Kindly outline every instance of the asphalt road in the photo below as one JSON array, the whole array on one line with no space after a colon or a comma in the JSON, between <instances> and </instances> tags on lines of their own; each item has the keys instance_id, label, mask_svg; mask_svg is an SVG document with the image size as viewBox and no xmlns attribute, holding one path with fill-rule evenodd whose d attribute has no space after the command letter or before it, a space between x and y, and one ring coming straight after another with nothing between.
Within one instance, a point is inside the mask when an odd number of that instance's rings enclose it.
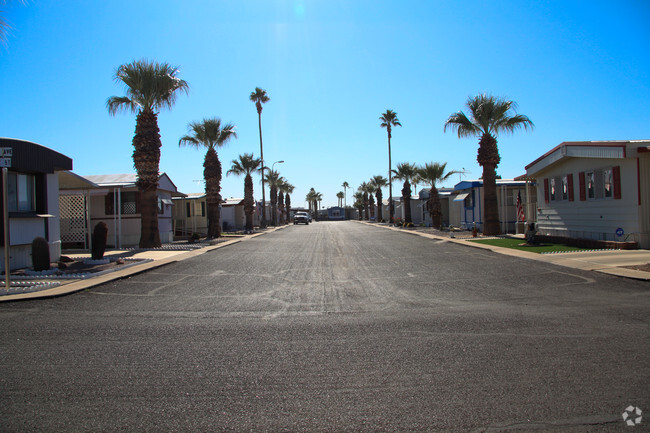
<instances>
[{"instance_id":1,"label":"asphalt road","mask_svg":"<svg viewBox=\"0 0 650 433\"><path fill-rule=\"evenodd\" d=\"M350 222L293 226L113 283L61 298L0 305L0 430L5 431L407 431L647 431L650 424L650 284L570 269ZM643 424L627 428L621 415L630 404L645 410Z\"/></svg>"}]
</instances>

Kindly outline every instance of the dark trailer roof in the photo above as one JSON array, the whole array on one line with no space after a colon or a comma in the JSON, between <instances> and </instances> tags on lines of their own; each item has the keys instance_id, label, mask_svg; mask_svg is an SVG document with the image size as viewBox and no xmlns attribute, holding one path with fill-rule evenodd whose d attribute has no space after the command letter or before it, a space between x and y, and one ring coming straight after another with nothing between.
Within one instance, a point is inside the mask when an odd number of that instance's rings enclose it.
<instances>
[{"instance_id":1,"label":"dark trailer roof","mask_svg":"<svg viewBox=\"0 0 650 433\"><path fill-rule=\"evenodd\" d=\"M72 170L72 159L62 154L43 146L29 141L0 137L0 147L11 147L13 154L11 158L11 169L17 171L37 173L53 173L58 170Z\"/></svg>"}]
</instances>

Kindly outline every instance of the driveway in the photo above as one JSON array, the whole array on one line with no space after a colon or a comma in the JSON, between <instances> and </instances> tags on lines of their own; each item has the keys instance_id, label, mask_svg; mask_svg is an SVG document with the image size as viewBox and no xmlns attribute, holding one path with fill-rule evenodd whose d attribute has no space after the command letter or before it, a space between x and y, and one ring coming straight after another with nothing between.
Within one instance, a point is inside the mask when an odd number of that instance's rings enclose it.
<instances>
[{"instance_id":1,"label":"driveway","mask_svg":"<svg viewBox=\"0 0 650 433\"><path fill-rule=\"evenodd\" d=\"M650 360L648 356L650 296L648 283L562 267L350 222L320 222L304 226L294 226L66 297L0 305L0 383L1 431L316 431L628 431L621 415L630 404L650 413Z\"/></svg>"}]
</instances>

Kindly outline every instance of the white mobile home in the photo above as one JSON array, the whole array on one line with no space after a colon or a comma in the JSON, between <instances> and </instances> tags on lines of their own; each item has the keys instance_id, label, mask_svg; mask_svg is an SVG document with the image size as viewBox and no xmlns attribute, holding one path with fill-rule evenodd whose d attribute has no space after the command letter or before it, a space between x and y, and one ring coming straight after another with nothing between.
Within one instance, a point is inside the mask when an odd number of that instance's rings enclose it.
<instances>
[{"instance_id":1,"label":"white mobile home","mask_svg":"<svg viewBox=\"0 0 650 433\"><path fill-rule=\"evenodd\" d=\"M637 241L642 248L650 248L650 140L637 141L609 141L563 142L531 163L526 168L526 176L537 178L538 208L537 220L539 233L554 236L609 241Z\"/></svg>"},{"instance_id":2,"label":"white mobile home","mask_svg":"<svg viewBox=\"0 0 650 433\"><path fill-rule=\"evenodd\" d=\"M100 175L76 176L87 181L85 186L77 185L77 181L61 189L61 202L69 200L71 196L86 197L87 204L83 207L76 208L77 218L82 218L83 212L88 212L88 224L85 229L87 238L95 225L101 221L108 226L108 245L116 248L135 246L139 244L141 228L140 209L140 193L136 185L136 174L116 174L114 175ZM158 202L158 222L160 238L162 243L168 243L173 241L172 221L172 197L179 194L176 187L166 173L160 175L157 192Z\"/></svg>"}]
</instances>

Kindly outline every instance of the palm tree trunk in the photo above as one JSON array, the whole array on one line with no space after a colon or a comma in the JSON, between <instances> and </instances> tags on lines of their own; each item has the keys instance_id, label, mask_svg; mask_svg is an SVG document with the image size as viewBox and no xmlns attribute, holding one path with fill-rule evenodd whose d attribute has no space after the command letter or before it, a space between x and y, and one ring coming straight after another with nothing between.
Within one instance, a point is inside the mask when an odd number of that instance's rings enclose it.
<instances>
[{"instance_id":1,"label":"palm tree trunk","mask_svg":"<svg viewBox=\"0 0 650 433\"><path fill-rule=\"evenodd\" d=\"M484 221L483 234L491 236L498 235L501 233L499 220L496 181L496 168L500 160L496 138L488 133L484 133L480 139L477 160L483 168L484 204Z\"/></svg>"},{"instance_id":2,"label":"palm tree trunk","mask_svg":"<svg viewBox=\"0 0 650 433\"><path fill-rule=\"evenodd\" d=\"M262 213L261 226L264 227L266 226L266 217L265 194L264 168L263 147L262 135L261 120L261 105L257 106L258 115L258 119L260 142L260 155L262 171L262 183L261 181L262 187Z\"/></svg>"},{"instance_id":3,"label":"palm tree trunk","mask_svg":"<svg viewBox=\"0 0 650 433\"><path fill-rule=\"evenodd\" d=\"M377 211L378 215L377 217L377 221L380 222L383 220L382 212L383 202L382 204L383 199L383 196L380 188L376 193L376 197L378 209Z\"/></svg>"},{"instance_id":4,"label":"palm tree trunk","mask_svg":"<svg viewBox=\"0 0 650 433\"><path fill-rule=\"evenodd\" d=\"M271 220L271 224L274 226L278 225L277 224L277 189L278 188L271 184L270 191L271 213L272 211Z\"/></svg>"},{"instance_id":5,"label":"palm tree trunk","mask_svg":"<svg viewBox=\"0 0 650 433\"><path fill-rule=\"evenodd\" d=\"M285 203L286 219L286 223L289 224L290 222L290 216L291 200L290 195L288 192L285 197Z\"/></svg>"},{"instance_id":6,"label":"palm tree trunk","mask_svg":"<svg viewBox=\"0 0 650 433\"><path fill-rule=\"evenodd\" d=\"M388 170L389 178L389 218L390 218L389 222L392 224L394 221L394 208L392 194L392 171L391 148L391 128L389 123L387 127L388 137L388 143L389 165L389 172Z\"/></svg>"},{"instance_id":7,"label":"palm tree trunk","mask_svg":"<svg viewBox=\"0 0 650 433\"><path fill-rule=\"evenodd\" d=\"M411 212L410 204L411 190L410 184L408 180L406 180L403 187L402 192L403 203L404 209L404 223L412 223Z\"/></svg>"},{"instance_id":8,"label":"palm tree trunk","mask_svg":"<svg viewBox=\"0 0 650 433\"><path fill-rule=\"evenodd\" d=\"M442 216L440 199L439 197L439 193L435 185L432 185L430 192L430 196L427 205L429 209L429 213L432 220L432 227L440 230L442 224L441 219Z\"/></svg>"},{"instance_id":9,"label":"palm tree trunk","mask_svg":"<svg viewBox=\"0 0 650 433\"><path fill-rule=\"evenodd\" d=\"M501 234L499 219L497 197L496 178L496 167L491 164L485 164L483 167L484 204L484 208L485 222L483 231L484 235L493 236Z\"/></svg>"},{"instance_id":10,"label":"palm tree trunk","mask_svg":"<svg viewBox=\"0 0 650 433\"><path fill-rule=\"evenodd\" d=\"M161 246L158 224L157 188L159 177L159 167L161 140L157 123L157 115L150 109L143 109L137 114L135 135L133 139L134 150L133 155L134 164L137 174L137 185L141 193L141 201L140 205L141 215L141 235L139 243L140 248L151 248Z\"/></svg>"},{"instance_id":11,"label":"palm tree trunk","mask_svg":"<svg viewBox=\"0 0 650 433\"><path fill-rule=\"evenodd\" d=\"M219 206L221 202L220 190L221 188L220 183L222 175L221 166L217 153L213 148L209 148L206 154L204 164L204 175L206 186L206 195L208 226L208 238L217 238L221 236L220 215L220 211Z\"/></svg>"},{"instance_id":12,"label":"palm tree trunk","mask_svg":"<svg viewBox=\"0 0 650 433\"><path fill-rule=\"evenodd\" d=\"M369 220L369 208L368 193L366 192L365 191L363 196L364 214L364 218L365 220Z\"/></svg>"},{"instance_id":13,"label":"palm tree trunk","mask_svg":"<svg viewBox=\"0 0 650 433\"><path fill-rule=\"evenodd\" d=\"M279 222L278 220L279 225L283 225L284 223L284 194L281 190L278 194L278 204Z\"/></svg>"},{"instance_id":14,"label":"palm tree trunk","mask_svg":"<svg viewBox=\"0 0 650 433\"><path fill-rule=\"evenodd\" d=\"M246 174L245 181L245 192L244 207L246 219L245 228L247 232L251 232L253 229L253 214L255 209L255 205L253 197L253 182L251 174Z\"/></svg>"}]
</instances>

